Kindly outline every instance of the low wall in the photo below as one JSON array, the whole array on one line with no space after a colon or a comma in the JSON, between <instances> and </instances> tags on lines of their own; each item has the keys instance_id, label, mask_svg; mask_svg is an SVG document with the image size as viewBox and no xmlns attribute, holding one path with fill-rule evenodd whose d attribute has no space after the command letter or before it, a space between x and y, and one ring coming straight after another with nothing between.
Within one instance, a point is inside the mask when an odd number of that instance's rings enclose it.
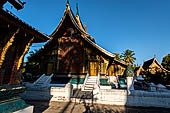
<instances>
[{"instance_id":1,"label":"low wall","mask_svg":"<svg viewBox=\"0 0 170 113\"><path fill-rule=\"evenodd\" d=\"M127 100L126 101L127 97L127 91L125 90L109 89L101 89L97 91L94 91L94 99L96 99L96 103L103 104L118 105L125 105Z\"/></svg>"},{"instance_id":2,"label":"low wall","mask_svg":"<svg viewBox=\"0 0 170 113\"><path fill-rule=\"evenodd\" d=\"M111 89L99 89L94 91L94 99L96 99L95 103L103 104L118 105L134 106L149 107L159 107L170 108L170 92L158 92L160 91L155 92L143 91L136 90L129 92L126 91L128 90Z\"/></svg>"},{"instance_id":3,"label":"low wall","mask_svg":"<svg viewBox=\"0 0 170 113\"><path fill-rule=\"evenodd\" d=\"M152 107L159 107L170 108L170 92L158 92L160 91L155 92L141 91L130 91L132 92L128 95L127 100L127 101L126 105L131 106L137 106Z\"/></svg>"},{"instance_id":4,"label":"low wall","mask_svg":"<svg viewBox=\"0 0 170 113\"><path fill-rule=\"evenodd\" d=\"M49 89L38 89L40 90L32 89L27 89L22 95L21 93L21 97L26 100L42 100L47 101L45 100L50 100L50 98L51 98Z\"/></svg>"}]
</instances>

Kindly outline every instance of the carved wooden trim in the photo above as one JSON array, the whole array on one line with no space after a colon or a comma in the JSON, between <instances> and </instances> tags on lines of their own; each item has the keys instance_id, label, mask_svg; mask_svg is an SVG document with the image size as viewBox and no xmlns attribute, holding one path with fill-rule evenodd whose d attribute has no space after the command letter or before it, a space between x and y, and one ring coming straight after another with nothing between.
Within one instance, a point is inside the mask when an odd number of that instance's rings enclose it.
<instances>
[{"instance_id":1,"label":"carved wooden trim","mask_svg":"<svg viewBox=\"0 0 170 113\"><path fill-rule=\"evenodd\" d=\"M25 49L23 53L20 57L18 61L17 70L19 70L21 65L23 61L23 59L25 55L28 51L30 46L31 46L34 39L34 36L28 43L25 47Z\"/></svg>"},{"instance_id":2,"label":"carved wooden trim","mask_svg":"<svg viewBox=\"0 0 170 113\"><path fill-rule=\"evenodd\" d=\"M15 36L19 31L19 27L15 33L14 33L10 39L5 45L2 50L2 52L0 58L0 69L2 65L5 58L5 56L8 50L12 45L14 41L15 37Z\"/></svg>"}]
</instances>

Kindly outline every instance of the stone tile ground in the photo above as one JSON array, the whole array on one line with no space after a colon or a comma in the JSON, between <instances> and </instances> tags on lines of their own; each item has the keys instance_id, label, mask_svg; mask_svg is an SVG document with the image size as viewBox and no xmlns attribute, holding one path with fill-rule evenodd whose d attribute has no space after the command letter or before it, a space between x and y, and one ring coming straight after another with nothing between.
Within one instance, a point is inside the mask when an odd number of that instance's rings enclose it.
<instances>
[{"instance_id":1,"label":"stone tile ground","mask_svg":"<svg viewBox=\"0 0 170 113\"><path fill-rule=\"evenodd\" d=\"M57 102L49 102L31 101L25 101L29 104L34 105L34 113L170 113L170 109L160 108L152 108L134 107L127 107L121 106L109 105L93 104L79 103L75 103Z\"/></svg>"}]
</instances>

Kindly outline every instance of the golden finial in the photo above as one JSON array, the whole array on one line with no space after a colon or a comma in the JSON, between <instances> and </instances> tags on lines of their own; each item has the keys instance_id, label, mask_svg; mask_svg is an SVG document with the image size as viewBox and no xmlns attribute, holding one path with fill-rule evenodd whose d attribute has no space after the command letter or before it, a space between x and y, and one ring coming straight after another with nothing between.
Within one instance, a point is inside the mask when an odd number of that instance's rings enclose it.
<instances>
[{"instance_id":1,"label":"golden finial","mask_svg":"<svg viewBox=\"0 0 170 113\"><path fill-rule=\"evenodd\" d=\"M67 5L69 5L69 0L67 0Z\"/></svg>"},{"instance_id":2,"label":"golden finial","mask_svg":"<svg viewBox=\"0 0 170 113\"><path fill-rule=\"evenodd\" d=\"M70 9L69 0L67 0L66 11L68 12Z\"/></svg>"},{"instance_id":3,"label":"golden finial","mask_svg":"<svg viewBox=\"0 0 170 113\"><path fill-rule=\"evenodd\" d=\"M76 16L80 16L79 15L78 3L76 5L77 12Z\"/></svg>"}]
</instances>

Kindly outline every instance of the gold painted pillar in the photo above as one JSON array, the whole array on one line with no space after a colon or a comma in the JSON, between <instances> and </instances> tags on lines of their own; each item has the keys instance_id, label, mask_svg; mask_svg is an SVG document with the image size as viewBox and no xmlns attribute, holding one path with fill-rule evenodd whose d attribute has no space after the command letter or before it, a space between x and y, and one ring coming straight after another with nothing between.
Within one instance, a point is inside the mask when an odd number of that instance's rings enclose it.
<instances>
[{"instance_id":1,"label":"gold painted pillar","mask_svg":"<svg viewBox=\"0 0 170 113\"><path fill-rule=\"evenodd\" d=\"M5 56L7 52L10 47L10 45L11 47L14 41L15 37L15 36L19 31L19 29L17 29L17 30L12 36L9 40L5 45L2 50L2 52L0 56L0 70L3 63L4 59L5 61Z\"/></svg>"},{"instance_id":2,"label":"gold painted pillar","mask_svg":"<svg viewBox=\"0 0 170 113\"><path fill-rule=\"evenodd\" d=\"M9 62L5 62L5 59L7 52L12 45L16 37L16 35L19 31L19 27L17 30L13 31L13 30L8 34L7 35L4 39L3 42L7 42L5 43L0 47L2 47L2 51L0 55L0 84L1 86L3 82L5 75L4 77L5 71L10 71L12 70L8 70L2 69L2 65L6 63L7 63Z\"/></svg>"}]
</instances>

